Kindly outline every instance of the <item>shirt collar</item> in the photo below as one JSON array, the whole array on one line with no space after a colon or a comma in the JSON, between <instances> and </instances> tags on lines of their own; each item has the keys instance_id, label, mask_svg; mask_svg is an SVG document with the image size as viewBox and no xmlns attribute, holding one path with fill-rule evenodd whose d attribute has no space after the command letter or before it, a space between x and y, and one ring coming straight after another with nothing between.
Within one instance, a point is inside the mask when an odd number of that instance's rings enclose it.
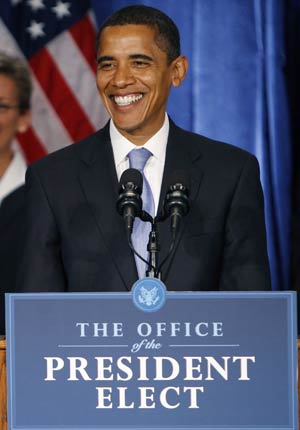
<instances>
[{"instance_id":1,"label":"shirt collar","mask_svg":"<svg viewBox=\"0 0 300 430\"><path fill-rule=\"evenodd\" d=\"M114 157L116 167L125 160L129 152L133 149L137 149L137 146L135 145L122 135L117 129L112 120L110 122L110 135ZM165 114L165 119L163 125L158 132L154 135L142 146L140 148L144 147L150 151L153 155L153 156L159 160L161 160L165 155L169 132L169 119L167 114Z\"/></svg>"}]
</instances>

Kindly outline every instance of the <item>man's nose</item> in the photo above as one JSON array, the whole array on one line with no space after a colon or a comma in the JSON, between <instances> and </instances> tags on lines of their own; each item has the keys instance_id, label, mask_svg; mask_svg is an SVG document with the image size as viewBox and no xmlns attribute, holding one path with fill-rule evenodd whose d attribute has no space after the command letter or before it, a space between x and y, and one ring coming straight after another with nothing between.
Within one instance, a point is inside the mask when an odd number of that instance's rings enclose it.
<instances>
[{"instance_id":1,"label":"man's nose","mask_svg":"<svg viewBox=\"0 0 300 430\"><path fill-rule=\"evenodd\" d=\"M115 70L115 72L113 78L112 83L119 88L123 88L131 84L135 81L131 68L127 65L118 65Z\"/></svg>"}]
</instances>

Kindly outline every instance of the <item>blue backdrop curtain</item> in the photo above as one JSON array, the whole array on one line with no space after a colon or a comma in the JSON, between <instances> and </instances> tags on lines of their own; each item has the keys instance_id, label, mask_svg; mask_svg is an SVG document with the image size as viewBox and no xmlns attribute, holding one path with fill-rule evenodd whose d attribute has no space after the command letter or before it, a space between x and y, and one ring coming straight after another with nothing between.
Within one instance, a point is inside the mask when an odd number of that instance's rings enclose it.
<instances>
[{"instance_id":1,"label":"blue backdrop curtain","mask_svg":"<svg viewBox=\"0 0 300 430\"><path fill-rule=\"evenodd\" d=\"M175 0L154 0L142 1L114 0L101 1L93 0L92 4L99 24L114 11L130 4L143 4L159 8L171 16L178 26L182 37L182 53L188 57L190 64L188 76L182 87L172 92L168 108L169 115L182 127L240 147L256 155L260 163L262 184L264 189L268 240L268 249L271 267L273 290L290 289L291 218L292 172L292 150L285 71L286 59L286 27L286 2L282 0L271 1L261 0L186 0L182 3Z\"/></svg>"}]
</instances>

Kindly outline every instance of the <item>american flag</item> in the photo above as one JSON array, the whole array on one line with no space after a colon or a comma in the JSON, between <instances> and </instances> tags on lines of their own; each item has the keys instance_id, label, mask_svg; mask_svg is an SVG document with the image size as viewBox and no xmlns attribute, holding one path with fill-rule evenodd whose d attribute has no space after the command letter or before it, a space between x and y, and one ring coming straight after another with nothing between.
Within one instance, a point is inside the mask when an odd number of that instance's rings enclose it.
<instances>
[{"instance_id":1,"label":"american flag","mask_svg":"<svg viewBox=\"0 0 300 430\"><path fill-rule=\"evenodd\" d=\"M31 70L33 79L32 114L31 128L25 133L17 136L17 141L29 163L44 155L67 145L86 136L102 126L107 120L107 115L97 93L95 79L96 66L94 50L96 36L95 21L88 0L0 0L0 50L12 55L22 57L27 61Z\"/></svg>"}]
</instances>

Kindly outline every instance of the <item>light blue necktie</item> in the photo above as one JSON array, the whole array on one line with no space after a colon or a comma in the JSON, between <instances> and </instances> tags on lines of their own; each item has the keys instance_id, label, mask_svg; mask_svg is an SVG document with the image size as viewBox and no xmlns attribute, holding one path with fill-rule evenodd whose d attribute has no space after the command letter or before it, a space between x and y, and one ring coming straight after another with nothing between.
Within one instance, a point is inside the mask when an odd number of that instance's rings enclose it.
<instances>
[{"instance_id":1,"label":"light blue necktie","mask_svg":"<svg viewBox=\"0 0 300 430\"><path fill-rule=\"evenodd\" d=\"M150 151L145 148L131 150L128 156L131 168L134 168L140 171L143 177L143 193L142 191L143 210L149 213L153 218L155 210L153 195L149 184L144 174L144 168L148 160L152 154ZM149 241L149 235L151 228L151 223L142 221L138 218L135 218L132 236L132 242L135 249L142 257L148 261L149 257L147 249L148 239ZM147 265L135 255L135 259L139 278L145 277Z\"/></svg>"}]
</instances>

